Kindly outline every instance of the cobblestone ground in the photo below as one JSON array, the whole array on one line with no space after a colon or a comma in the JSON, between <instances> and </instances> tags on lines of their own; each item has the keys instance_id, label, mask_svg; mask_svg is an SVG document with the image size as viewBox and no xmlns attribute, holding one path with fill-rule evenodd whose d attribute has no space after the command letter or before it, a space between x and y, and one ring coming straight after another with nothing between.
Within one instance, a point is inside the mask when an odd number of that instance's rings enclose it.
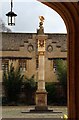
<instances>
[{"instance_id":1,"label":"cobblestone ground","mask_svg":"<svg viewBox=\"0 0 79 120\"><path fill-rule=\"evenodd\" d=\"M62 114L67 114L67 107L63 107L49 106L48 108L53 110L53 112L51 113L29 113L30 108L31 109L34 109L34 106L3 106L2 109L2 117L3 119L1 120L5 120L4 118L10 118L10 119L5 119L8 120L10 120L11 119L12 120L11 118L16 118L16 120L21 120L19 119L24 120L25 117L26 120L30 120L28 119L33 120L38 120L36 119L41 120L50 120L54 119L57 120L55 119L59 120L61 117L62 116L64 115Z\"/></svg>"}]
</instances>

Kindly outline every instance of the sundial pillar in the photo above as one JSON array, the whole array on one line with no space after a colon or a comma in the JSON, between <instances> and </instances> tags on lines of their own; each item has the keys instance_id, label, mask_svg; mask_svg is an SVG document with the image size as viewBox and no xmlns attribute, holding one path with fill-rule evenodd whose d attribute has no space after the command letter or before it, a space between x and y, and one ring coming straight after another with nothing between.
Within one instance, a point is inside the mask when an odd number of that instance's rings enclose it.
<instances>
[{"instance_id":1,"label":"sundial pillar","mask_svg":"<svg viewBox=\"0 0 79 120\"><path fill-rule=\"evenodd\" d=\"M43 21L41 17L42 17L44 16L40 16L40 22L41 20L40 25L40 27L39 25L40 29L38 29L37 34L38 32L37 37L38 51L39 63L38 78L37 88L36 95L36 105L35 109L38 110L48 110L47 103L47 93L45 87L45 46L47 37L48 36L44 34L44 30L42 24L43 26L43 22L44 18L43 17Z\"/></svg>"}]
</instances>

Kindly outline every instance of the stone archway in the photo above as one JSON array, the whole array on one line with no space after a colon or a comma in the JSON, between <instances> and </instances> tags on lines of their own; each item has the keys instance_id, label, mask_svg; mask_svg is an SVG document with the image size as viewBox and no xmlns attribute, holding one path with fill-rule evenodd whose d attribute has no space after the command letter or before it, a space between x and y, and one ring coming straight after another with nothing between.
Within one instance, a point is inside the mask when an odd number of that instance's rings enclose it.
<instances>
[{"instance_id":1,"label":"stone archway","mask_svg":"<svg viewBox=\"0 0 79 120\"><path fill-rule=\"evenodd\" d=\"M68 117L72 120L78 120L79 118L79 92L78 94L79 90L79 55L77 54L79 50L79 3L77 2L41 2L55 10L63 19L65 23L67 28L68 40L68 85L67 83L68 91Z\"/></svg>"}]
</instances>

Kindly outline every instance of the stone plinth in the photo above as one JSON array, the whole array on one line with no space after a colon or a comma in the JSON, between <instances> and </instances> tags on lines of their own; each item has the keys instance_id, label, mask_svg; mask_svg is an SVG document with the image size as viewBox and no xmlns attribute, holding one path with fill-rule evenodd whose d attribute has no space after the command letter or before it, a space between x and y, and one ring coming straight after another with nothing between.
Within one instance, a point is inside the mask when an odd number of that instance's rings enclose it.
<instances>
[{"instance_id":1,"label":"stone plinth","mask_svg":"<svg viewBox=\"0 0 79 120\"><path fill-rule=\"evenodd\" d=\"M44 90L39 90L41 91L36 91L36 103L35 110L40 110L38 111L44 110L48 110L47 103L47 92Z\"/></svg>"}]
</instances>

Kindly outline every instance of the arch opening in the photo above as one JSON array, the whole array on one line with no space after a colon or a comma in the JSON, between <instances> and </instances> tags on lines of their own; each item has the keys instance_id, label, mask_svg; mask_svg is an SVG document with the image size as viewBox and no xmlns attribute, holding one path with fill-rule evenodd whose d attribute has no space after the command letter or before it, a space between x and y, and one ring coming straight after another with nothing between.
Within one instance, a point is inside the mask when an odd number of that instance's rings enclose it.
<instances>
[{"instance_id":1,"label":"arch opening","mask_svg":"<svg viewBox=\"0 0 79 120\"><path fill-rule=\"evenodd\" d=\"M77 6L77 2L76 4L75 2L73 6L73 3L53 3L43 2L45 4L58 12L63 19L66 25L67 29L68 46L68 74L67 78L68 76L67 84L68 94L67 92L68 104L68 116L70 119L74 119L74 120L79 118L79 114L77 110L78 107L77 107L75 103L76 103L76 97L78 98L76 95L75 97L76 93L76 88L75 84L76 86L75 79L76 79L75 72L76 71L75 66L75 48L76 36L77 36L75 32L78 31L77 28L76 24L78 24L77 22L79 19L77 12L78 10L77 8L76 10L74 6L79 7ZM76 14L74 15L73 16L73 11ZM76 17L78 17L77 21L76 22Z\"/></svg>"}]
</instances>

